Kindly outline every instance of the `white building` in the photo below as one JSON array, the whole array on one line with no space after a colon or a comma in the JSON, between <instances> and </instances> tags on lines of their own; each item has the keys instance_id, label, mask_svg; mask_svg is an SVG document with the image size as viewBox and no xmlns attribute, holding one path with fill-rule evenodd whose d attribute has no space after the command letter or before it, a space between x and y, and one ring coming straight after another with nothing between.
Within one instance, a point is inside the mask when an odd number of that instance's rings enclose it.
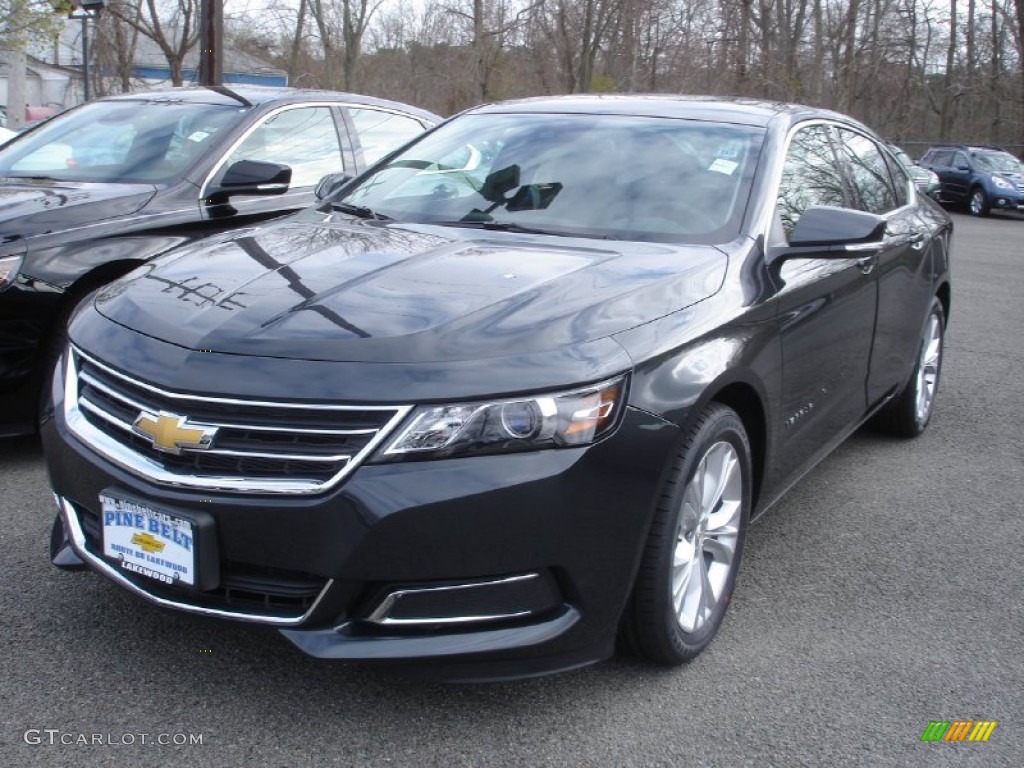
<instances>
[{"instance_id":1,"label":"white building","mask_svg":"<svg viewBox=\"0 0 1024 768\"><path fill-rule=\"evenodd\" d=\"M68 19L61 33L54 41L36 43L28 49L26 73L26 104L31 106L29 120L73 106L84 101L82 54L83 22L78 19ZM225 50L223 57L223 83L280 86L287 86L287 73L257 58L238 51ZM145 90L171 86L170 68L160 48L151 40L140 35L136 41L132 72L132 90ZM197 45L184 58L182 76L185 85L196 83L199 59ZM7 104L8 66L0 54L0 106ZM91 69L97 66L92 44L95 36L94 22L88 21Z\"/></svg>"}]
</instances>

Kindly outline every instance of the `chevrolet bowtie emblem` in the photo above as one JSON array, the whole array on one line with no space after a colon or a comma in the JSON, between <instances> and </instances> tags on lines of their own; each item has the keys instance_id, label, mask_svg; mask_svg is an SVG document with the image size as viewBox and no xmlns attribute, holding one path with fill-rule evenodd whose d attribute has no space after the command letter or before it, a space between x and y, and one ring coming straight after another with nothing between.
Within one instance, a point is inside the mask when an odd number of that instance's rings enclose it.
<instances>
[{"instance_id":1,"label":"chevrolet bowtie emblem","mask_svg":"<svg viewBox=\"0 0 1024 768\"><path fill-rule=\"evenodd\" d=\"M141 548L146 552L151 554L162 552L166 545L151 534L147 532L133 534L131 539L131 543Z\"/></svg>"},{"instance_id":2,"label":"chevrolet bowtie emblem","mask_svg":"<svg viewBox=\"0 0 1024 768\"><path fill-rule=\"evenodd\" d=\"M133 424L133 431L149 440L155 449L178 456L183 449L204 450L209 448L217 431L217 427L200 425L189 425L187 417L160 411L158 416L143 410Z\"/></svg>"}]
</instances>

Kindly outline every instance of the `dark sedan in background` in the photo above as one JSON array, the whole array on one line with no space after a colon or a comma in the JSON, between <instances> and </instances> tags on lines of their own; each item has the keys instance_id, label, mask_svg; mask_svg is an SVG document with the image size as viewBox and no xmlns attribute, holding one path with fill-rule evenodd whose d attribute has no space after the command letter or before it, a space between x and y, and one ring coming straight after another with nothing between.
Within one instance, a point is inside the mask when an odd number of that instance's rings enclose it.
<instances>
[{"instance_id":1,"label":"dark sedan in background","mask_svg":"<svg viewBox=\"0 0 1024 768\"><path fill-rule=\"evenodd\" d=\"M438 116L405 105L351 94L283 88L190 88L125 95L88 103L51 120L0 147L0 437L34 430L40 384L52 367L69 312L88 292L122 275L159 252L196 238L291 212L314 202L313 188L326 174L346 172L353 175L439 121Z\"/></svg>"},{"instance_id":2,"label":"dark sedan in background","mask_svg":"<svg viewBox=\"0 0 1024 768\"><path fill-rule=\"evenodd\" d=\"M303 651L322 658L412 662L448 679L490 679L546 673L592 663L612 655L617 640L653 663L678 664L699 654L715 636L729 603L749 523L865 420L908 438L925 430L934 407L950 300L950 217L922 200L901 165L874 133L842 115L800 106L676 97L583 97L521 101L480 107L454 118L298 216L180 248L103 290L73 318L42 434L59 511L50 548L55 565L90 568L158 606L277 627Z\"/></svg>"}]
</instances>

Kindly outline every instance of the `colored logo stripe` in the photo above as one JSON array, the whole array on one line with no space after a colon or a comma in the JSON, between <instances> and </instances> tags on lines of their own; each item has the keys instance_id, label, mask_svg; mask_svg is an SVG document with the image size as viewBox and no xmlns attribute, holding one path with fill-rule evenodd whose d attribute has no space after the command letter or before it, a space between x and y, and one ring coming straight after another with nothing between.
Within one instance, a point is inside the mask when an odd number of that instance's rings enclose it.
<instances>
[{"instance_id":1,"label":"colored logo stripe","mask_svg":"<svg viewBox=\"0 0 1024 768\"><path fill-rule=\"evenodd\" d=\"M974 723L971 721L954 721L945 735L943 741L963 741L966 737Z\"/></svg>"},{"instance_id":2,"label":"colored logo stripe","mask_svg":"<svg viewBox=\"0 0 1024 768\"><path fill-rule=\"evenodd\" d=\"M997 721L930 721L919 739L924 742L948 741L952 742L973 741L980 742L987 741L997 725Z\"/></svg>"},{"instance_id":3,"label":"colored logo stripe","mask_svg":"<svg viewBox=\"0 0 1024 768\"><path fill-rule=\"evenodd\" d=\"M975 726L968 738L969 741L987 741L997 724L997 721L979 721Z\"/></svg>"}]
</instances>

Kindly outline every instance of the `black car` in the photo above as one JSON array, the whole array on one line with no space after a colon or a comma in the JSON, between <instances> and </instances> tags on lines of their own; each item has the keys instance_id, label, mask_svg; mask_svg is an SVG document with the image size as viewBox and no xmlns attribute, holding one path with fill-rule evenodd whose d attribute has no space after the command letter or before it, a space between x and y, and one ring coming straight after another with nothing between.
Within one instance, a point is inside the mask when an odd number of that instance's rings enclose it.
<instances>
[{"instance_id":1,"label":"black car","mask_svg":"<svg viewBox=\"0 0 1024 768\"><path fill-rule=\"evenodd\" d=\"M420 667L450 679L488 679L546 673L596 662L613 654L617 635L645 659L672 665L696 656L715 635L729 601L749 523L865 420L905 437L923 432L933 412L950 301L950 217L921 198L899 163L869 129L836 113L766 102L591 95L480 106L452 119L302 214L167 253L101 292L74 316L42 434L59 512L50 549L58 567L88 566L158 606L276 626L303 651L321 658L433 662Z\"/></svg>"},{"instance_id":2,"label":"black car","mask_svg":"<svg viewBox=\"0 0 1024 768\"><path fill-rule=\"evenodd\" d=\"M52 367L55 352L62 344L65 321L73 306L92 290L124 274L158 252L187 241L290 212L314 202L314 186L327 174L346 172L353 175L440 120L436 115L401 104L343 93L282 88L188 88L127 95L86 103L3 145L0 154L0 436L33 431L41 381Z\"/></svg>"},{"instance_id":3,"label":"black car","mask_svg":"<svg viewBox=\"0 0 1024 768\"><path fill-rule=\"evenodd\" d=\"M940 183L939 198L941 202L966 205L971 214L977 216L987 216L994 210L1024 212L1024 165L1014 156L1001 148L952 144L932 146L922 157L918 164L938 175Z\"/></svg>"}]
</instances>

